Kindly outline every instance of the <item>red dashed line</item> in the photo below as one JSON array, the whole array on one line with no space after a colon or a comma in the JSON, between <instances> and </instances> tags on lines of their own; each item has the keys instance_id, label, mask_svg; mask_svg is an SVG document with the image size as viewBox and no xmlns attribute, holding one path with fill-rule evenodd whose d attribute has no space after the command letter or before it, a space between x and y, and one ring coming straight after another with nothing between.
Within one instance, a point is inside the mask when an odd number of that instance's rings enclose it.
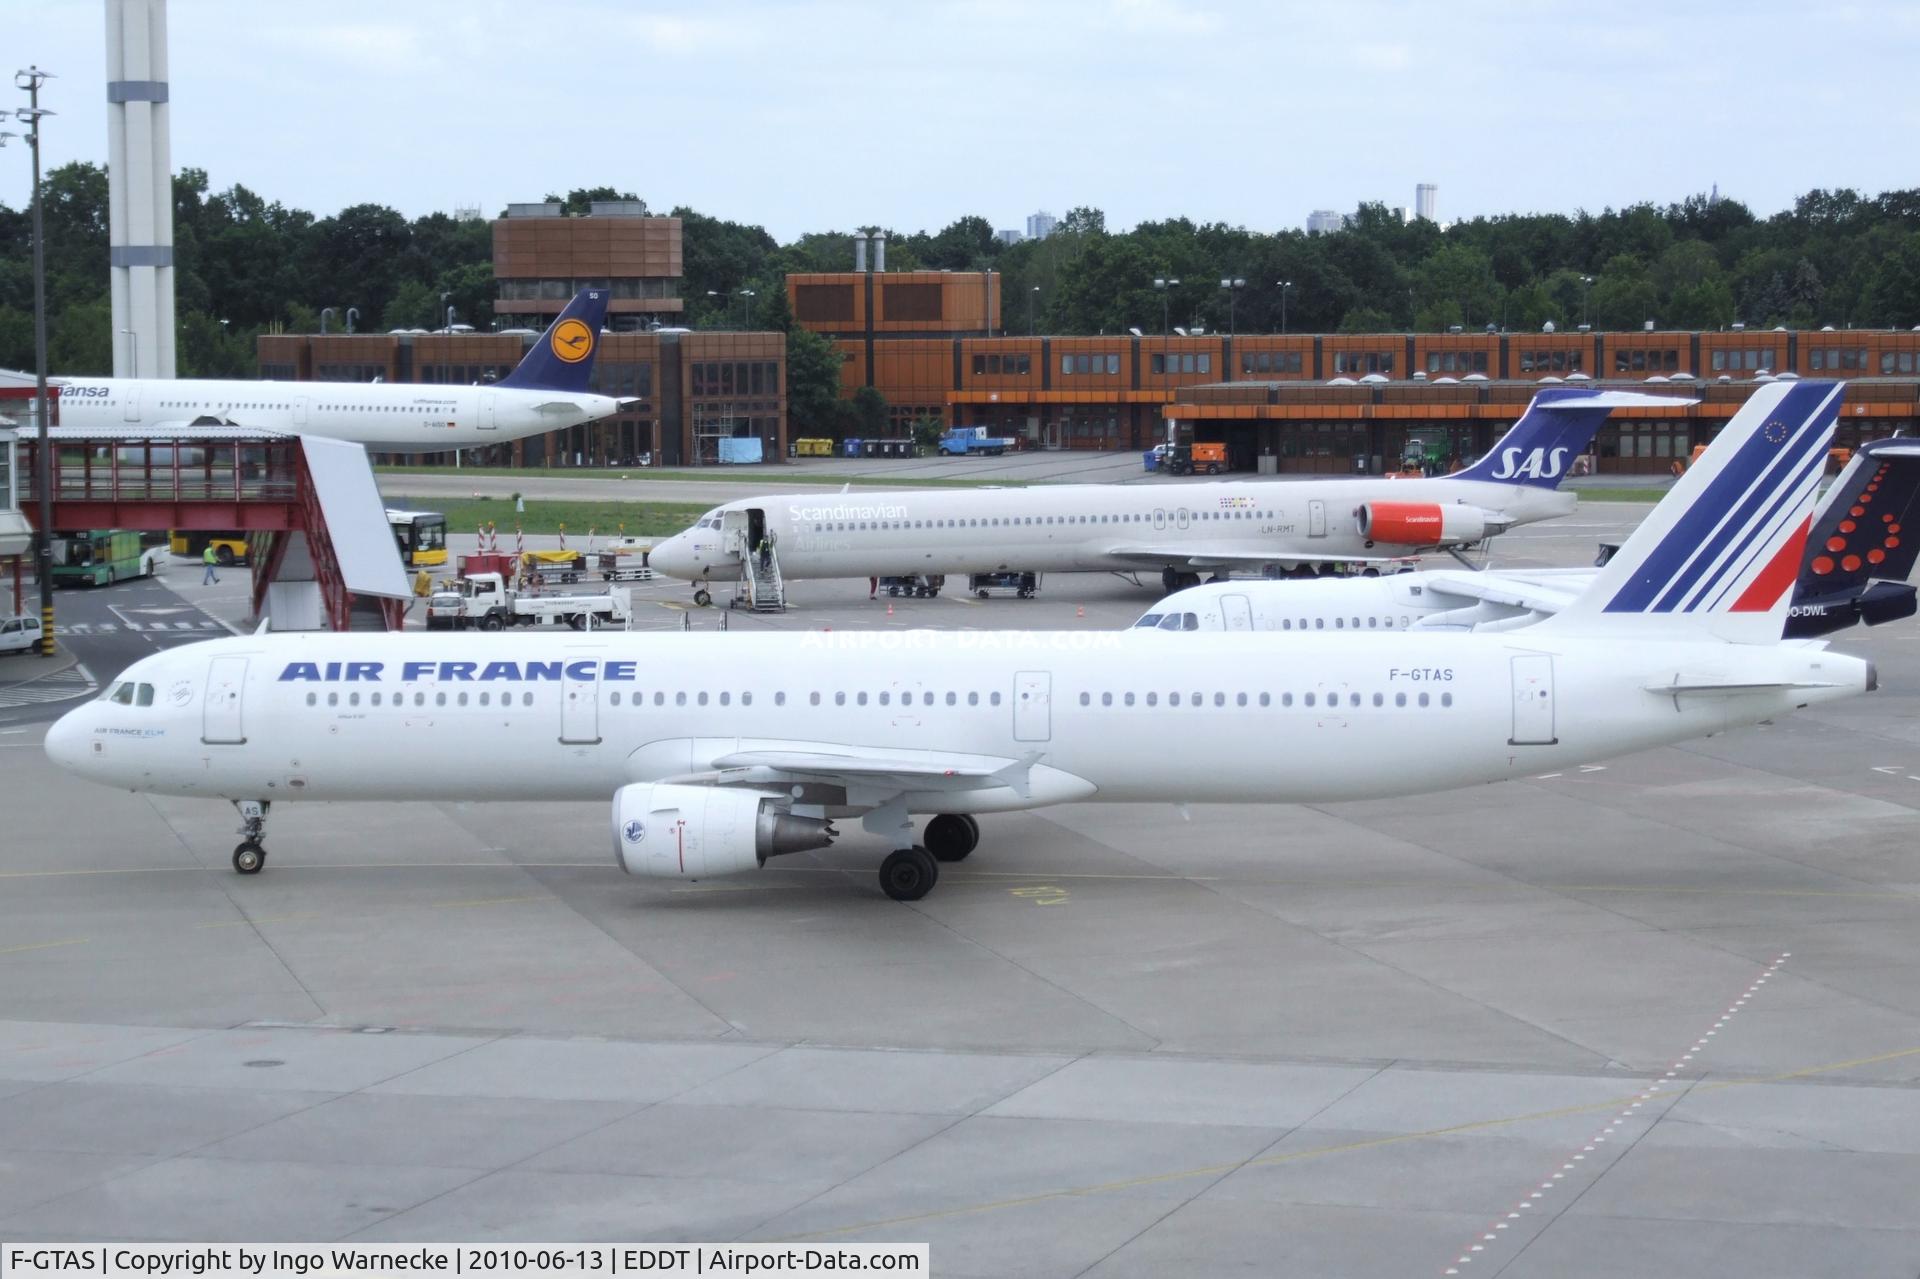
<instances>
[{"instance_id":1,"label":"red dashed line","mask_svg":"<svg viewBox=\"0 0 1920 1279\"><path fill-rule=\"evenodd\" d=\"M1513 1205L1502 1220L1493 1223L1442 1272L1446 1277L1462 1274L1460 1267L1469 1266L1507 1231L1514 1221L1523 1219L1522 1214L1541 1205L1540 1201L1592 1154L1605 1152L1599 1150L1625 1121L1631 1119L1692 1061L1783 965L1790 956L1790 952L1783 952L1770 963L1756 979L1680 1057L1671 1063L1662 1078L1653 1082L1599 1130L1555 1172Z\"/></svg>"}]
</instances>

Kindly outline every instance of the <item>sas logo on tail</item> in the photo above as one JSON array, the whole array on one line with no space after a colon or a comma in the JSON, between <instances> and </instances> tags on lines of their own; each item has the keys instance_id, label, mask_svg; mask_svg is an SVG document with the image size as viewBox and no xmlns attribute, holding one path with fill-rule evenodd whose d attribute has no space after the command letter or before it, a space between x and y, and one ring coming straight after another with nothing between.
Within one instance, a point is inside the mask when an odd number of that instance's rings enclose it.
<instances>
[{"instance_id":1,"label":"sas logo on tail","mask_svg":"<svg viewBox=\"0 0 1920 1279\"><path fill-rule=\"evenodd\" d=\"M1512 448L1501 450L1500 460L1490 474L1496 479L1549 479L1561 477L1570 449L1562 448L1538 448L1527 450Z\"/></svg>"},{"instance_id":2,"label":"sas logo on tail","mask_svg":"<svg viewBox=\"0 0 1920 1279\"><path fill-rule=\"evenodd\" d=\"M579 363L592 353L594 346L594 336L590 326L577 319L569 318L556 325L550 337L550 348L555 356L562 361L570 364Z\"/></svg>"}]
</instances>

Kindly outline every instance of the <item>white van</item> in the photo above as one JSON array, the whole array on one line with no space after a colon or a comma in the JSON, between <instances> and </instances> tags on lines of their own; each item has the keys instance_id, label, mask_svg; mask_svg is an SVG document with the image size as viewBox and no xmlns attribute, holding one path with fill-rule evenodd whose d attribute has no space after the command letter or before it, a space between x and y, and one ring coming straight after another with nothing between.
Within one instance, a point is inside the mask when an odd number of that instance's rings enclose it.
<instances>
[{"instance_id":1,"label":"white van","mask_svg":"<svg viewBox=\"0 0 1920 1279\"><path fill-rule=\"evenodd\" d=\"M0 654L37 651L41 636L41 625L38 616L7 616L0 619Z\"/></svg>"}]
</instances>

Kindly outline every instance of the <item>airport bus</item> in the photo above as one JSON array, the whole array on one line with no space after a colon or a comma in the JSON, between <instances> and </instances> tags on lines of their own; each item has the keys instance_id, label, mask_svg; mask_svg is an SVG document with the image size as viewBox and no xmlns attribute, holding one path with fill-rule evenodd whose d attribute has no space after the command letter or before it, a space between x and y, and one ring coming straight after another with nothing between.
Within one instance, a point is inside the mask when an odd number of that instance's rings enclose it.
<instances>
[{"instance_id":1,"label":"airport bus","mask_svg":"<svg viewBox=\"0 0 1920 1279\"><path fill-rule=\"evenodd\" d=\"M141 533L135 530L91 530L56 535L51 542L52 580L56 586L111 584L119 580L144 576L152 571L152 560L144 552Z\"/></svg>"},{"instance_id":2,"label":"airport bus","mask_svg":"<svg viewBox=\"0 0 1920 1279\"><path fill-rule=\"evenodd\" d=\"M447 563L446 517L440 512L387 509L386 514L393 531L403 565L409 569L441 567Z\"/></svg>"},{"instance_id":3,"label":"airport bus","mask_svg":"<svg viewBox=\"0 0 1920 1279\"><path fill-rule=\"evenodd\" d=\"M209 544L213 546L217 563L224 567L246 562L248 557L247 534L242 531L198 531L172 530L169 535L170 554L200 560Z\"/></svg>"}]
</instances>

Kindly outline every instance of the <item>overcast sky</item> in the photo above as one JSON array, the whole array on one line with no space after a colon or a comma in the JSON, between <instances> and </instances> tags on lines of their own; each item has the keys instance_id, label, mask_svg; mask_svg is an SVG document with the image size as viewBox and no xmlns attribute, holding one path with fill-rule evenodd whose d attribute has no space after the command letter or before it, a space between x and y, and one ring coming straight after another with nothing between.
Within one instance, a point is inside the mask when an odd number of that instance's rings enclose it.
<instances>
[{"instance_id":1,"label":"overcast sky","mask_svg":"<svg viewBox=\"0 0 1920 1279\"><path fill-rule=\"evenodd\" d=\"M1115 229L1175 214L1267 230L1301 226L1313 208L1349 211L1363 199L1411 205L1416 182L1437 182L1439 217L1664 203L1717 186L1766 215L1812 187L1920 187L1920 97L1911 86L1920 44L1920 4L1798 4L1764 0L1645 3L1333 0L919 0L776 3L769 0L171 0L172 162L322 215L365 201L415 214L476 204L490 217L508 202L601 183L639 192L657 211L680 205L766 227L780 238L871 223L911 232L978 212L998 227L1019 227L1030 211L1096 205ZM106 161L104 0L0 0L0 45L12 61L51 69L46 161ZM27 157L15 142L0 152L0 201L27 202Z\"/></svg>"}]
</instances>

